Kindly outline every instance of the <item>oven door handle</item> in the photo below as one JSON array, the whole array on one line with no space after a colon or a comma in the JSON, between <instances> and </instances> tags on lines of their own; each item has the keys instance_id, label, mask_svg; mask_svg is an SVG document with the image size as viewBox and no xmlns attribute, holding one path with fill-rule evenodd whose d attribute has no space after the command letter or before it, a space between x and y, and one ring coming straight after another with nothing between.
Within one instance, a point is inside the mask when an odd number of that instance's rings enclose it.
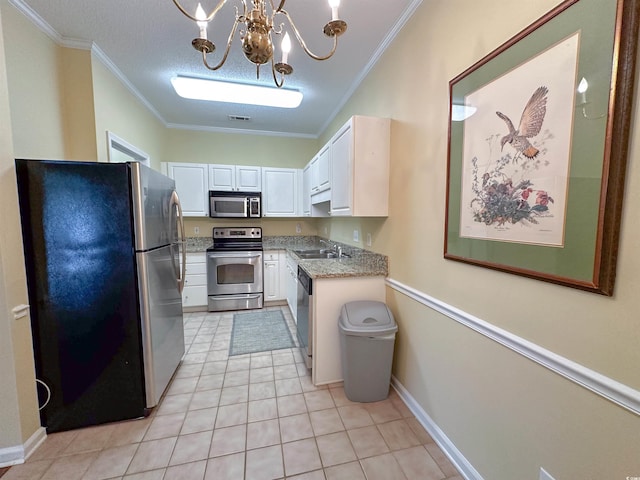
<instances>
[{"instance_id":1,"label":"oven door handle","mask_svg":"<svg viewBox=\"0 0 640 480\"><path fill-rule=\"evenodd\" d=\"M215 258L261 258L262 253L235 252L234 252L208 252L206 257Z\"/></svg>"},{"instance_id":2,"label":"oven door handle","mask_svg":"<svg viewBox=\"0 0 640 480\"><path fill-rule=\"evenodd\" d=\"M223 295L219 297L213 296L209 296L209 300L214 301L224 301L238 299L255 299L260 298L262 294L260 293L258 294L236 294L238 295L231 294Z\"/></svg>"}]
</instances>

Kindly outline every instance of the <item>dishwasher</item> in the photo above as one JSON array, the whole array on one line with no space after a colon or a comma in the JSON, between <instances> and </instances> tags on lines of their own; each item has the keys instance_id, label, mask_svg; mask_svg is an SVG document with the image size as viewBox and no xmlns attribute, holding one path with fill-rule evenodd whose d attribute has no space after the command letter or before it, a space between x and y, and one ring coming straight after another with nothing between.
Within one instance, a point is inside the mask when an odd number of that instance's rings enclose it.
<instances>
[{"instance_id":1,"label":"dishwasher","mask_svg":"<svg viewBox=\"0 0 640 480\"><path fill-rule=\"evenodd\" d=\"M313 333L313 318L312 305L313 283L312 278L300 267L298 267L297 309L297 323L296 328L302 356L308 369L312 368L312 357L313 343L312 339Z\"/></svg>"}]
</instances>

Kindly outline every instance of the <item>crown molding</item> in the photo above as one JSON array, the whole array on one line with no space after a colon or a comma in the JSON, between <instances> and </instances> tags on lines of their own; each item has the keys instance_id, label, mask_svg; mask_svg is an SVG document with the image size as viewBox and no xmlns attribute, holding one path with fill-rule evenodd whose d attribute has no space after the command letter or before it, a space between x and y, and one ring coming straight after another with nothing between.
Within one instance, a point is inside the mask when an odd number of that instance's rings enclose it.
<instances>
[{"instance_id":1,"label":"crown molding","mask_svg":"<svg viewBox=\"0 0 640 480\"><path fill-rule=\"evenodd\" d=\"M93 43L91 51L93 56L97 58L125 87L134 96L161 122L163 126L167 127L168 125L166 121L162 116L155 108L135 87L110 59L100 48L97 44Z\"/></svg>"},{"instance_id":2,"label":"crown molding","mask_svg":"<svg viewBox=\"0 0 640 480\"><path fill-rule=\"evenodd\" d=\"M308 134L298 134L287 132L270 131L262 130L240 129L220 127L214 127L198 125L190 125L169 123L165 125L168 128L193 131L201 131L228 134L238 134L264 136L268 136L292 138L311 139L317 139L318 135Z\"/></svg>"},{"instance_id":3,"label":"crown molding","mask_svg":"<svg viewBox=\"0 0 640 480\"><path fill-rule=\"evenodd\" d=\"M317 138L327 129L330 124L336 117L366 77L381 58L389 46L395 39L400 31L412 16L421 4L423 0L413 0L409 6L380 44L365 67L351 85L339 103L337 107L322 126L320 130L317 134Z\"/></svg>"},{"instance_id":4,"label":"crown molding","mask_svg":"<svg viewBox=\"0 0 640 480\"><path fill-rule=\"evenodd\" d=\"M28 5L21 0L8 0L8 3L13 6L32 22L39 29L55 42L58 44L62 44L62 36L50 25L34 10Z\"/></svg>"},{"instance_id":5,"label":"crown molding","mask_svg":"<svg viewBox=\"0 0 640 480\"><path fill-rule=\"evenodd\" d=\"M93 56L101 62L125 87L134 96L166 127L167 122L146 98L141 94L103 51L94 42L82 39L66 37L62 36L35 11L28 5L21 0L8 0L8 2L24 15L41 31L57 44L63 47L85 50L90 50Z\"/></svg>"}]
</instances>

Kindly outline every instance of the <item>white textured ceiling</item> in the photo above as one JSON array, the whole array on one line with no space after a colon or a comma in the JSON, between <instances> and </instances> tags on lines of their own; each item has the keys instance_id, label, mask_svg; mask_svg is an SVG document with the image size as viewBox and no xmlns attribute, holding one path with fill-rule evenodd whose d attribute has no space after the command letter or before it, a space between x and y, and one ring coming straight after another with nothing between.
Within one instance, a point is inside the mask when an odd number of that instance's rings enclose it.
<instances>
[{"instance_id":1,"label":"white textured ceiling","mask_svg":"<svg viewBox=\"0 0 640 480\"><path fill-rule=\"evenodd\" d=\"M314 137L320 134L421 0L342 0L339 17L348 23L348 29L340 39L336 54L327 61L316 61L309 58L295 41L288 61L295 70L286 80L285 86L303 91L304 99L298 109L284 109L190 100L178 97L171 86L170 79L174 74L273 85L270 68L261 67L260 80L256 80L256 69L241 53L238 33L226 63L220 70L211 73L202 64L200 53L191 47L191 40L198 35L197 26L179 12L171 0L9 0L16 6L37 22L63 45L86 44L93 42L132 88L166 125L173 127L219 130L234 129L279 133L295 136ZM322 34L322 27L331 18L327 0L289 0L285 6L310 48L318 54L325 54L333 42ZM209 26L209 37L217 47L210 64L216 64L224 49L239 0L229 0ZM211 10L218 0L200 0L205 10ZM196 0L183 0L183 7L195 9ZM229 120L229 115L248 116L250 121ZM280 57L278 44L276 60Z\"/></svg>"}]
</instances>

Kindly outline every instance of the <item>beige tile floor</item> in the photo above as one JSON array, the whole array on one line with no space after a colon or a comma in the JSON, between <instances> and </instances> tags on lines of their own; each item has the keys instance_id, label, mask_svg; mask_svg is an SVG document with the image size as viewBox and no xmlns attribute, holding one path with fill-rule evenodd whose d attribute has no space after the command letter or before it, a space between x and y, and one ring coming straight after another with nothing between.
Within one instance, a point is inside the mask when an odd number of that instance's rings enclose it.
<instances>
[{"instance_id":1,"label":"beige tile floor","mask_svg":"<svg viewBox=\"0 0 640 480\"><path fill-rule=\"evenodd\" d=\"M11 467L1 480L92 480L111 479L134 480L396 480L463 480L460 475L393 390L388 399L374 403L355 403L347 400L342 384L314 387L297 348L228 357L233 314L193 313L185 315L185 340L187 353L159 406L147 418L51 434L24 464ZM295 327L287 308L282 307L291 329Z\"/></svg>"}]
</instances>

